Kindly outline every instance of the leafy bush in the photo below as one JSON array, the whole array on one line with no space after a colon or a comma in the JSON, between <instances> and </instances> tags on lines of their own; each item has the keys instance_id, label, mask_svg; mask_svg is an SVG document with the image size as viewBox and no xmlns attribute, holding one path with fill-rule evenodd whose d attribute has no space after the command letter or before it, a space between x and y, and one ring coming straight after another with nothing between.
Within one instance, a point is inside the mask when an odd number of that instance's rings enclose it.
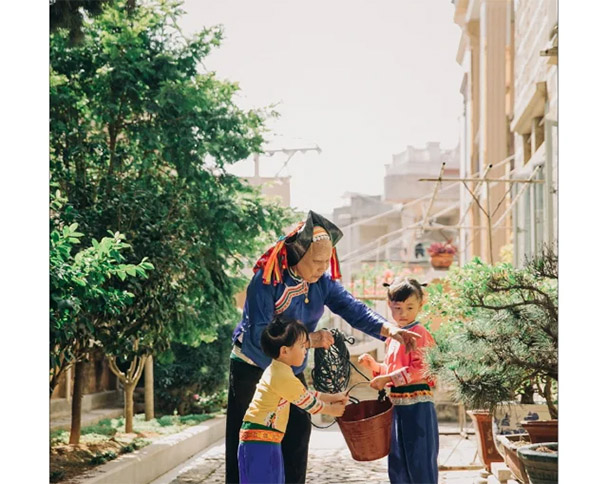
<instances>
[{"instance_id":1,"label":"leafy bush","mask_svg":"<svg viewBox=\"0 0 608 484\"><path fill-rule=\"evenodd\" d=\"M81 435L96 434L104 435L110 437L115 435L118 430L110 425L102 425L101 422L96 425L86 426L81 429Z\"/></svg>"},{"instance_id":2,"label":"leafy bush","mask_svg":"<svg viewBox=\"0 0 608 484\"><path fill-rule=\"evenodd\" d=\"M115 459L117 456L116 452L111 451L107 451L102 453L98 453L91 458L89 462L93 465L99 465L111 460Z\"/></svg>"},{"instance_id":3,"label":"leafy bush","mask_svg":"<svg viewBox=\"0 0 608 484\"><path fill-rule=\"evenodd\" d=\"M166 415L157 419L158 424L163 427L170 426L176 424L178 420L177 418L171 415Z\"/></svg>"},{"instance_id":4,"label":"leafy bush","mask_svg":"<svg viewBox=\"0 0 608 484\"><path fill-rule=\"evenodd\" d=\"M53 483L61 481L65 476L65 471L64 471L60 469L52 469L50 472L49 479L51 483Z\"/></svg>"},{"instance_id":5,"label":"leafy bush","mask_svg":"<svg viewBox=\"0 0 608 484\"><path fill-rule=\"evenodd\" d=\"M158 411L171 414L175 409L181 415L192 414L220 410L223 396L219 395L210 400L209 405L199 405L194 396L203 394L212 396L227 383L227 376L233 324L226 324L218 328L218 338L211 343L202 343L196 347L175 343L171 344L171 355L155 359L155 401ZM170 357L172 361L166 362Z\"/></svg>"},{"instance_id":6,"label":"leafy bush","mask_svg":"<svg viewBox=\"0 0 608 484\"><path fill-rule=\"evenodd\" d=\"M202 422L212 418L214 417L212 415L204 414L198 414L194 415L190 415L180 416L179 419L180 423L188 425L195 425Z\"/></svg>"},{"instance_id":7,"label":"leafy bush","mask_svg":"<svg viewBox=\"0 0 608 484\"><path fill-rule=\"evenodd\" d=\"M50 445L52 446L58 444L67 443L69 435L69 432L65 430L61 429L57 430L54 430L50 432Z\"/></svg>"},{"instance_id":8,"label":"leafy bush","mask_svg":"<svg viewBox=\"0 0 608 484\"><path fill-rule=\"evenodd\" d=\"M197 394L194 395L194 399L198 406L202 411L206 413L210 413L219 411L227 406L227 389L223 389L219 391L208 396L200 396Z\"/></svg>"}]
</instances>

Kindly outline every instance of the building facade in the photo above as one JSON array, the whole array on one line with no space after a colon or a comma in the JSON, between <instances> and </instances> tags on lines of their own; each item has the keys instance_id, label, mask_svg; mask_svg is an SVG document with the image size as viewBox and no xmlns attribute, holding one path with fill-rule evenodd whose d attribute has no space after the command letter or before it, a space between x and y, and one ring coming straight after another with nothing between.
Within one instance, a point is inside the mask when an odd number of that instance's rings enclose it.
<instances>
[{"instance_id":1,"label":"building facade","mask_svg":"<svg viewBox=\"0 0 608 484\"><path fill-rule=\"evenodd\" d=\"M520 194L513 211L514 239L514 256L516 264L522 264L525 258L538 253L544 245L553 245L557 239L557 125L558 103L557 76L557 0L515 0L514 5L514 35L515 45L514 68L514 111L510 126L514 137L514 178L532 178L543 183L516 186L513 190Z\"/></svg>"},{"instance_id":2,"label":"building facade","mask_svg":"<svg viewBox=\"0 0 608 484\"><path fill-rule=\"evenodd\" d=\"M497 181L469 184L469 189L461 188L461 219L467 221L461 232L461 240L465 240L462 263L476 255L489 262L501 260L501 250L513 245L513 262L520 265L525 257L537 253L544 243L551 243L555 238L556 228L555 197L557 138L557 0L454 0L454 21L462 28L456 59L465 68L460 90L463 97L463 114L461 120L461 178L485 177ZM515 183L508 180L530 180L537 183ZM476 195L476 201L469 191Z\"/></svg>"}]
</instances>

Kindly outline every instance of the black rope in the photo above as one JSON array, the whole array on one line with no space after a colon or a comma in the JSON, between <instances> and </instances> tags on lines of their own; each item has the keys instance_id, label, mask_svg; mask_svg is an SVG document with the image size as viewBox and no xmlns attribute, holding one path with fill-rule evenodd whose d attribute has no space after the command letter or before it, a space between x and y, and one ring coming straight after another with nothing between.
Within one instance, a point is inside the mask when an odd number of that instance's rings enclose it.
<instances>
[{"instance_id":1,"label":"black rope","mask_svg":"<svg viewBox=\"0 0 608 484\"><path fill-rule=\"evenodd\" d=\"M321 392L333 394L345 391L350 380L351 372L351 367L369 383L370 379L355 366L350 360L350 353L345 343L354 344L356 338L346 336L343 332L335 328L330 330L334 339L334 343L327 350L323 348L315 348L314 353L314 367L311 371L314 389ZM352 403L359 403L358 399L350 395L348 400ZM383 389L379 394L379 400L385 399L386 394ZM334 424L336 421L326 426L317 426L311 421L312 425L318 428L327 428ZM352 386L351 391L357 384Z\"/></svg>"},{"instance_id":2,"label":"black rope","mask_svg":"<svg viewBox=\"0 0 608 484\"><path fill-rule=\"evenodd\" d=\"M330 330L334 339L334 343L327 350L323 348L316 348L314 351L314 367L312 371L313 386L317 391L334 394L345 391L350 379L351 366L368 380L370 380L354 366L350 361L350 353L345 343L354 344L355 340L353 337L348 337L341 331L335 328Z\"/></svg>"}]
</instances>

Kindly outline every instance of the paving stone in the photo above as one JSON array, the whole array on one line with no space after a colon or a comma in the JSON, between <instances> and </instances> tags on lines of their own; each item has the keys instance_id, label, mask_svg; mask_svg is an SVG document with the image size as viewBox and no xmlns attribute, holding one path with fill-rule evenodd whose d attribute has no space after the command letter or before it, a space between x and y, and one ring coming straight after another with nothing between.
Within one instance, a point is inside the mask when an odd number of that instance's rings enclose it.
<instances>
[{"instance_id":1,"label":"paving stone","mask_svg":"<svg viewBox=\"0 0 608 484\"><path fill-rule=\"evenodd\" d=\"M308 463L307 482L313 484L390 484L388 477L388 457L369 462L358 462L353 459L340 431L336 427L324 430L313 429L311 437ZM223 484L225 480L224 455L225 449L223 442L218 442L185 463L169 477L161 478L150 484ZM458 435L440 435L439 465L465 467L472 464L476 448L473 439L464 439ZM446 471L440 471L440 484L475 484L480 478L479 469ZM484 478L479 484L488 482Z\"/></svg>"}]
</instances>

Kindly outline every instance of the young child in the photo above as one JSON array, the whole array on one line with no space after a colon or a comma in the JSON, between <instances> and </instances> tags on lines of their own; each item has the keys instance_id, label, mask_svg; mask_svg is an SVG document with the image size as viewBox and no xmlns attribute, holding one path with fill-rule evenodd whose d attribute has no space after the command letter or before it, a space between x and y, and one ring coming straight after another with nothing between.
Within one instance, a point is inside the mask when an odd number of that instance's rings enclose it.
<instances>
[{"instance_id":1,"label":"young child","mask_svg":"<svg viewBox=\"0 0 608 484\"><path fill-rule=\"evenodd\" d=\"M288 423L290 402L311 414L322 413L333 416L342 416L348 399L345 393L327 394L308 390L293 373L292 366L302 366L309 344L309 340L307 328L296 320L276 316L264 330L261 336L261 347L265 354L274 359L262 374L253 398L245 415L241 429L238 450L238 459L240 484L259 483L284 483L285 480L281 442Z\"/></svg>"},{"instance_id":2,"label":"young child","mask_svg":"<svg viewBox=\"0 0 608 484\"><path fill-rule=\"evenodd\" d=\"M387 348L384 363L379 363L367 353L359 356L359 363L373 371L374 378L369 384L373 388L381 391L387 384L390 388L390 399L394 405L391 432L391 446L388 461L388 470L391 483L410 484L436 484L438 480L438 468L437 461L439 446L438 424L432 397L431 388L435 384L424 377L423 353L425 348L435 344L431 334L415 319L423 306L423 291L421 285L415 279L401 279L393 282L388 289L388 303L393 319L398 326L420 334L416 350L407 353L404 346L393 340L387 340Z\"/></svg>"}]
</instances>

